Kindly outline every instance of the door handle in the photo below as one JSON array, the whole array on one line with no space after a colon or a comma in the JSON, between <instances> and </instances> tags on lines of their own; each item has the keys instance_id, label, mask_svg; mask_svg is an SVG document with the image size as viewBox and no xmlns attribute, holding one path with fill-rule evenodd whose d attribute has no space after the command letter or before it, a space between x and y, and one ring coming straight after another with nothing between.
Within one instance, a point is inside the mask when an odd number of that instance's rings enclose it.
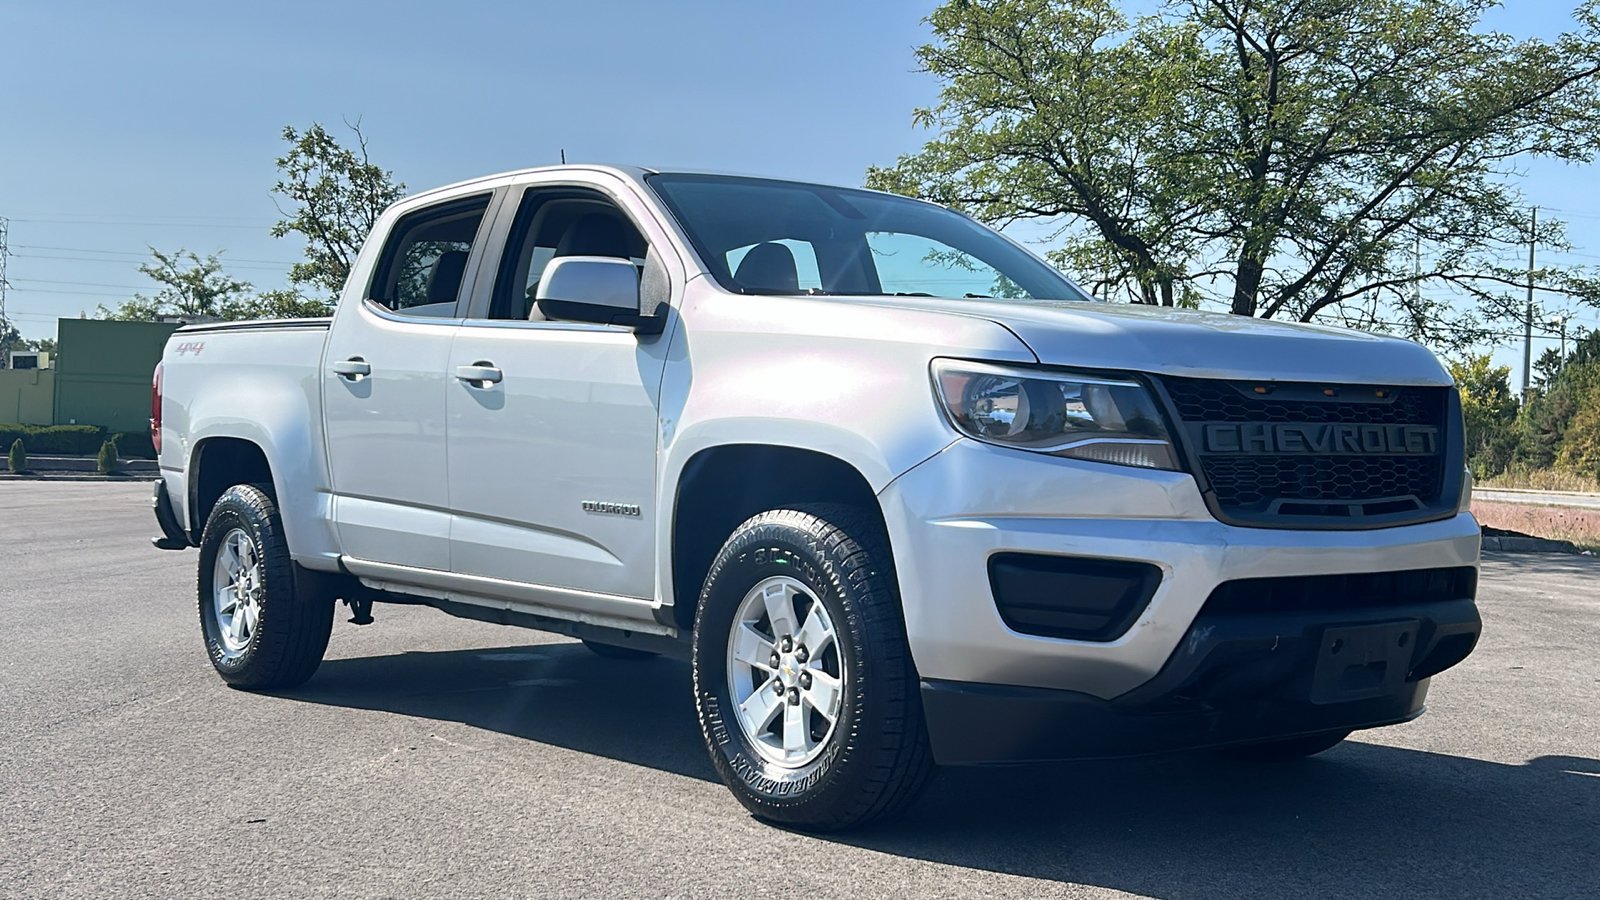
<instances>
[{"instance_id":1,"label":"door handle","mask_svg":"<svg viewBox=\"0 0 1600 900\"><path fill-rule=\"evenodd\" d=\"M489 384L502 382L503 376L502 370L485 361L481 361L475 364L456 367L456 378L475 387L485 387Z\"/></svg>"},{"instance_id":2,"label":"door handle","mask_svg":"<svg viewBox=\"0 0 1600 900\"><path fill-rule=\"evenodd\" d=\"M360 357L353 357L347 360L333 362L330 368L337 375L351 381L356 381L371 374L371 366Z\"/></svg>"}]
</instances>

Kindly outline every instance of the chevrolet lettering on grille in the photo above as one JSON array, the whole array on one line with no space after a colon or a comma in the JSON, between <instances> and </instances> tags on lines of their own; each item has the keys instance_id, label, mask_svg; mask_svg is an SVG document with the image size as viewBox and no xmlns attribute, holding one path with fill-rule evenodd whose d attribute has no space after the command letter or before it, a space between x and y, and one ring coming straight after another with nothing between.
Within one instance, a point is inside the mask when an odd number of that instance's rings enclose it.
<instances>
[{"instance_id":1,"label":"chevrolet lettering on grille","mask_svg":"<svg viewBox=\"0 0 1600 900\"><path fill-rule=\"evenodd\" d=\"M1284 423L1206 424L1203 429L1205 453L1222 453L1340 456L1361 455L1428 455L1437 453L1437 427L1421 425L1366 425L1327 423L1288 424Z\"/></svg>"}]
</instances>

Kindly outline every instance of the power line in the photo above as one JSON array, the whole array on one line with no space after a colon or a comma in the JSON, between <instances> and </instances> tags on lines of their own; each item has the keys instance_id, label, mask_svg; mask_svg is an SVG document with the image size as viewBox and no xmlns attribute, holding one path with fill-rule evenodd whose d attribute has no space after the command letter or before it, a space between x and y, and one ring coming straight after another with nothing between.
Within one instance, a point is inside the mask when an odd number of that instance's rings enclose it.
<instances>
[{"instance_id":1,"label":"power line","mask_svg":"<svg viewBox=\"0 0 1600 900\"><path fill-rule=\"evenodd\" d=\"M217 223L151 222L147 221L102 221L35 218L18 218L11 221L35 224L118 226L155 227L213 228L224 228L258 230L270 229L271 225L252 225Z\"/></svg>"},{"instance_id":2,"label":"power line","mask_svg":"<svg viewBox=\"0 0 1600 900\"><path fill-rule=\"evenodd\" d=\"M139 219L159 219L192 222L224 221L257 223L265 220L255 216L211 216L203 215L142 213L132 214L98 213L27 212L22 212L21 216L34 221L45 219L63 219L105 221Z\"/></svg>"},{"instance_id":3,"label":"power line","mask_svg":"<svg viewBox=\"0 0 1600 900\"><path fill-rule=\"evenodd\" d=\"M14 288L12 293L40 293L91 296L127 297L127 293L94 292L74 291L38 288Z\"/></svg>"},{"instance_id":4,"label":"power line","mask_svg":"<svg viewBox=\"0 0 1600 900\"><path fill-rule=\"evenodd\" d=\"M134 286L104 283L46 279L24 279L18 278L17 282L22 283L39 284L37 283L50 284L120 288L131 290L148 290L151 286L147 285L141 286Z\"/></svg>"},{"instance_id":5,"label":"power line","mask_svg":"<svg viewBox=\"0 0 1600 900\"><path fill-rule=\"evenodd\" d=\"M125 267L130 265L135 261L123 259L102 259L44 254L26 253L12 253L15 258L59 260L86 263L116 264ZM295 263L287 263L280 265L241 264L230 260L223 260L225 268L231 270L270 271L283 272Z\"/></svg>"},{"instance_id":6,"label":"power line","mask_svg":"<svg viewBox=\"0 0 1600 900\"><path fill-rule=\"evenodd\" d=\"M88 248L36 245L13 245L16 249L37 250L45 250L62 252L85 253L107 255L130 256L142 258L149 258L149 251L142 252L107 250ZM291 261L229 257L224 261L233 262L261 263L288 266L296 263ZM221 251L217 254L220 258L225 251Z\"/></svg>"}]
</instances>

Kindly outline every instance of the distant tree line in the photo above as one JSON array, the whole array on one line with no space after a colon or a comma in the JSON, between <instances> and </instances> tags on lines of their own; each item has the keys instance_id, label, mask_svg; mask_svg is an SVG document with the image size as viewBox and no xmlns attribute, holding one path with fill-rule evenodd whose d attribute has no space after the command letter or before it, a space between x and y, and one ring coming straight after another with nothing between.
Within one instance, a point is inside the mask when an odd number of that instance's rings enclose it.
<instances>
[{"instance_id":1,"label":"distant tree line","mask_svg":"<svg viewBox=\"0 0 1600 900\"><path fill-rule=\"evenodd\" d=\"M1548 470L1573 475L1590 482L1600 483L1600 330L1581 334L1573 351L1564 358L1553 349L1546 352L1535 365L1539 378L1521 401L1510 392L1510 367L1491 367L1488 355L1468 356L1450 366L1461 392L1469 463L1475 478L1482 480L1505 475L1520 476Z\"/></svg>"}]
</instances>

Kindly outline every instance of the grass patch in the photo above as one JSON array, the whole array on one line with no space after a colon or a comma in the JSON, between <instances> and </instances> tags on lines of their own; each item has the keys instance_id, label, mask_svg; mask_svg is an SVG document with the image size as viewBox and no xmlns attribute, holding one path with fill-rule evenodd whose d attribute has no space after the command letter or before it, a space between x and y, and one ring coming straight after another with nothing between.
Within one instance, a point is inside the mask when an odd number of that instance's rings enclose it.
<instances>
[{"instance_id":1,"label":"grass patch","mask_svg":"<svg viewBox=\"0 0 1600 900\"><path fill-rule=\"evenodd\" d=\"M1482 525L1509 530L1546 539L1570 541L1582 549L1600 551L1600 510L1542 505L1534 503L1509 503L1474 499L1471 506L1472 513Z\"/></svg>"},{"instance_id":2,"label":"grass patch","mask_svg":"<svg viewBox=\"0 0 1600 900\"><path fill-rule=\"evenodd\" d=\"M1516 489L1570 492L1591 492L1600 491L1600 481L1583 474L1565 470L1549 469L1511 470L1486 480L1478 482L1475 486L1487 489Z\"/></svg>"}]
</instances>

